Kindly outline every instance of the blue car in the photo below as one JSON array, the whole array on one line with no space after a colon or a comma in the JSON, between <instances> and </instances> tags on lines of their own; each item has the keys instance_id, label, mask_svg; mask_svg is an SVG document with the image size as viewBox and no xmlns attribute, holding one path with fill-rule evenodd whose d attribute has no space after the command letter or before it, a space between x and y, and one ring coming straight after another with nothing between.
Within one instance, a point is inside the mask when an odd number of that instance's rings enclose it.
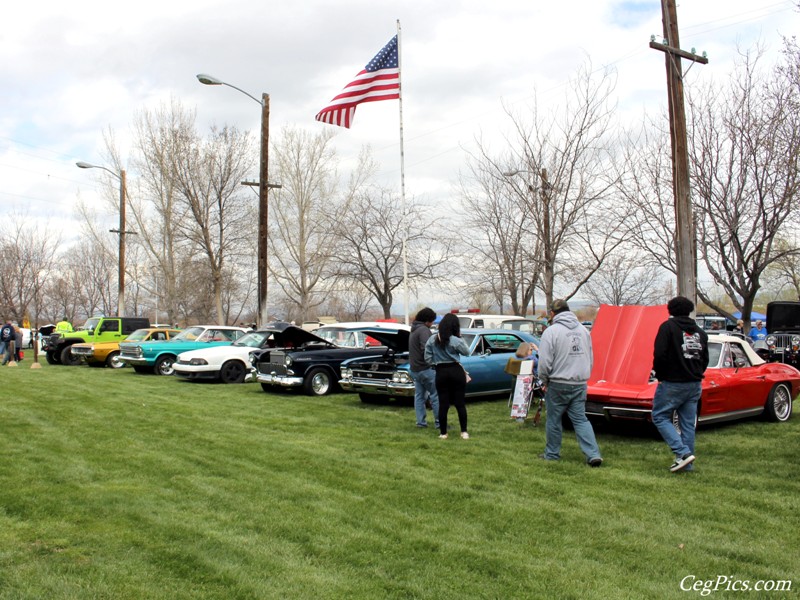
<instances>
[{"instance_id":1,"label":"blue car","mask_svg":"<svg viewBox=\"0 0 800 600\"><path fill-rule=\"evenodd\" d=\"M344 391L358 392L362 401L369 401L381 396L413 397L415 385L409 373L408 352L408 332L368 331L368 335L380 340L388 349L380 356L357 357L344 361L341 366L339 384ZM469 372L471 379L466 388L466 398L506 394L510 393L514 380L505 370L509 359L514 357L518 347L524 342L539 344L539 338L522 331L502 329L462 329L461 336L470 348L470 355L462 358L462 365Z\"/></svg>"},{"instance_id":2,"label":"blue car","mask_svg":"<svg viewBox=\"0 0 800 600\"><path fill-rule=\"evenodd\" d=\"M120 361L131 365L137 373L155 373L159 375L169 376L174 374L174 364L179 354L193 350L222 345L230 345L239 338L247 333L247 329L236 327L212 325L200 325L187 328L174 337L168 340L140 342L120 342Z\"/></svg>"}]
</instances>

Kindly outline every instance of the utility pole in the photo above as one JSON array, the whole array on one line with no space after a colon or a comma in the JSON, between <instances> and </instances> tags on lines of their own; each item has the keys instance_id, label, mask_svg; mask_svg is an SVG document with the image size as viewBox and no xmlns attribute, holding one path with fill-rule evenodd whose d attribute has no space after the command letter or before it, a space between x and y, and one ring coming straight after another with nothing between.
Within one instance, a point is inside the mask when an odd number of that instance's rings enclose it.
<instances>
[{"instance_id":1,"label":"utility pole","mask_svg":"<svg viewBox=\"0 0 800 600\"><path fill-rule=\"evenodd\" d=\"M704 64L709 63L707 58L680 49L677 15L675 0L662 0L663 43L659 44L651 37L650 47L665 53L673 169L673 183L676 226L675 245L678 289L678 294L690 299L696 306L697 299L696 272L696 240L690 192L687 136L681 58Z\"/></svg>"}]
</instances>

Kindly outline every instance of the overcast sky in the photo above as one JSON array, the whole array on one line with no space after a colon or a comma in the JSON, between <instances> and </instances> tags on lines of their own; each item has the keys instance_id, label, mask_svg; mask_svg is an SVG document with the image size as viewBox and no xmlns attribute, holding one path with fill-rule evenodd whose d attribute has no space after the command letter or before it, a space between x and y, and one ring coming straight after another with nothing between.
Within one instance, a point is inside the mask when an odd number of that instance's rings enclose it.
<instances>
[{"instance_id":1,"label":"overcast sky","mask_svg":"<svg viewBox=\"0 0 800 600\"><path fill-rule=\"evenodd\" d=\"M501 105L525 106L536 92L542 102L556 101L579 66L590 60L596 68L609 65L617 69L618 104L630 115L665 106L664 54L648 48L651 33L662 36L660 1L575 0L548 2L525 0L459 0L380 2L373 0L300 0L292 3L269 0L144 0L134 3L39 1L6 3L0 35L2 91L0 95L0 218L11 211L50 216L58 225L70 222L77 197L98 203L101 171L78 170L75 161L102 162L102 130L113 128L124 159L130 154L130 127L136 112L175 98L197 111L198 124L204 132L213 124L229 124L258 133L261 111L254 101L230 88L199 85L195 75L207 72L260 98L262 92L270 93L272 135L286 124L315 130L334 127L314 121L314 116L396 33L400 19L407 192L424 202L437 203L451 197L466 154L477 136L499 136L508 125ZM695 65L686 77L687 85L729 73L738 46L748 48L760 40L777 53L782 35L797 33L800 16L792 1L746 0L681 0L678 9L682 48L708 52L709 65ZM371 144L385 181L399 185L399 124L397 100L359 106L352 129L337 128L336 146L342 160L352 159L363 144Z\"/></svg>"}]
</instances>

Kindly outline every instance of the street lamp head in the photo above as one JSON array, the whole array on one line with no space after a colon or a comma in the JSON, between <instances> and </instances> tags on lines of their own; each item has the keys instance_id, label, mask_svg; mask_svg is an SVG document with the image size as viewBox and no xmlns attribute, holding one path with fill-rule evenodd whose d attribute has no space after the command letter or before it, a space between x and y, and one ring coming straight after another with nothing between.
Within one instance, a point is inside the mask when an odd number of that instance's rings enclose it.
<instances>
[{"instance_id":1,"label":"street lamp head","mask_svg":"<svg viewBox=\"0 0 800 600\"><path fill-rule=\"evenodd\" d=\"M206 85L223 85L222 81L210 75L206 74L198 74L196 76L199 82Z\"/></svg>"},{"instance_id":2,"label":"street lamp head","mask_svg":"<svg viewBox=\"0 0 800 600\"><path fill-rule=\"evenodd\" d=\"M122 180L122 175L113 171L105 166L100 165L96 165L82 161L76 162L76 166L83 169L97 168L102 169L106 171L118 179Z\"/></svg>"}]
</instances>

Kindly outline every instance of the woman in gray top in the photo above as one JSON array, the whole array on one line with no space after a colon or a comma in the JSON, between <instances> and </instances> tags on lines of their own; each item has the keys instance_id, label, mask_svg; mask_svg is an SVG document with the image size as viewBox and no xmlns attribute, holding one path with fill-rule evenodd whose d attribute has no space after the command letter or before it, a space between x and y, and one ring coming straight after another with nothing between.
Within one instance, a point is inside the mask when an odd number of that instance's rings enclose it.
<instances>
[{"instance_id":1,"label":"woman in gray top","mask_svg":"<svg viewBox=\"0 0 800 600\"><path fill-rule=\"evenodd\" d=\"M439 324L438 333L429 338L425 347L425 361L429 364L433 364L436 371L435 383L439 399L439 409L440 439L447 439L447 415L451 404L455 406L458 414L462 439L469 439L467 428L467 413L465 405L466 373L460 362L460 357L469 355L469 348L460 336L460 325L457 316L448 312Z\"/></svg>"}]
</instances>

